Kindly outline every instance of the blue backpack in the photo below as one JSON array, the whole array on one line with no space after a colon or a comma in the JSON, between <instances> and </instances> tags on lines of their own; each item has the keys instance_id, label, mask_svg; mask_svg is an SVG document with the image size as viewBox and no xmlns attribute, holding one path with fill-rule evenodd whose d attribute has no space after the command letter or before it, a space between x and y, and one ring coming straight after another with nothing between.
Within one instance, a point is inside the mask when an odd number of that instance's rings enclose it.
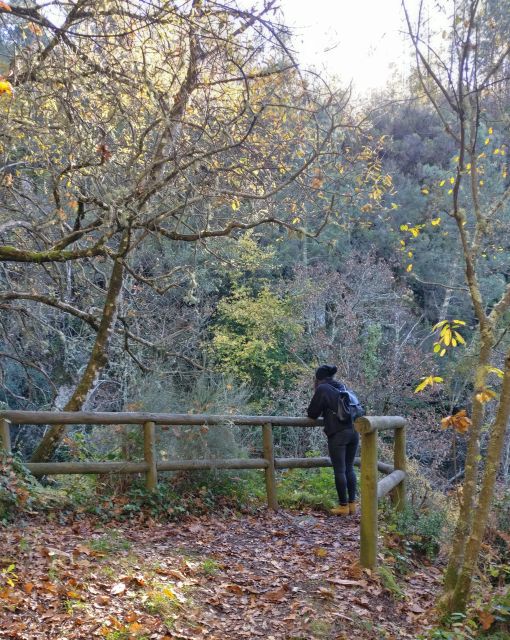
<instances>
[{"instance_id":1,"label":"blue backpack","mask_svg":"<svg viewBox=\"0 0 510 640\"><path fill-rule=\"evenodd\" d=\"M351 424L358 418L364 416L366 412L353 391L349 389L343 384L342 387L339 391L338 401L336 414L341 423L345 424L347 423Z\"/></svg>"}]
</instances>

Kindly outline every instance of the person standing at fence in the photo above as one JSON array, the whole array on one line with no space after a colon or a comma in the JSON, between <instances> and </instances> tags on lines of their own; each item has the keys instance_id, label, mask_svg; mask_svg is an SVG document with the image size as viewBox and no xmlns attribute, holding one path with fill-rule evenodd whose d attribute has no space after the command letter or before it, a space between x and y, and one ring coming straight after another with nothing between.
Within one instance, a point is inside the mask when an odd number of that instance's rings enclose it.
<instances>
[{"instance_id":1,"label":"person standing at fence","mask_svg":"<svg viewBox=\"0 0 510 640\"><path fill-rule=\"evenodd\" d=\"M331 510L331 514L342 516L356 513L356 476L354 470L354 461L359 442L359 434L355 431L352 419L342 423L337 414L339 391L346 389L340 382L334 379L337 370L337 366L321 365L315 372L314 387L315 391L307 411L308 417L315 419L322 415L324 419L324 431L328 439L328 449L334 472L335 484L340 505Z\"/></svg>"}]
</instances>

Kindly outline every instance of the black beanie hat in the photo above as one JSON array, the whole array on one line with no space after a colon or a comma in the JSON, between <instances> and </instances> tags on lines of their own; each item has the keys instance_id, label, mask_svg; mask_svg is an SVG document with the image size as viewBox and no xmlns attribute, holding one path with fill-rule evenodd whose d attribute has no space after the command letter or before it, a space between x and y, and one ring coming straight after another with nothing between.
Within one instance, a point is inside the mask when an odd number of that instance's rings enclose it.
<instances>
[{"instance_id":1,"label":"black beanie hat","mask_svg":"<svg viewBox=\"0 0 510 640\"><path fill-rule=\"evenodd\" d=\"M333 377L337 371L337 367L333 365L322 365L318 367L315 373L316 380L321 380Z\"/></svg>"}]
</instances>

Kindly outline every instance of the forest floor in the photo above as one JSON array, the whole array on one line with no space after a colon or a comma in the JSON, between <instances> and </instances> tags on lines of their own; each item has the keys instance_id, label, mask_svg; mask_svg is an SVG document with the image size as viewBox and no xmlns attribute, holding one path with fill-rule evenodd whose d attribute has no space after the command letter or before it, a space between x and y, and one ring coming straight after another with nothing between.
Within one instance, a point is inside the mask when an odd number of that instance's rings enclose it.
<instances>
[{"instance_id":1,"label":"forest floor","mask_svg":"<svg viewBox=\"0 0 510 640\"><path fill-rule=\"evenodd\" d=\"M0 529L0 638L67 640L101 638L108 640L181 639L237 640L263 638L267 640L349 639L384 640L415 638L429 625L432 605L440 586L441 568L431 565L411 566L406 575L393 582L359 568L359 517L340 518L316 512L282 512L274 514L262 509L257 514L222 517L214 515L188 519L179 523L162 523L149 520L105 524L82 514L68 521L56 515L53 521L38 516L26 517L7 529Z\"/></svg>"}]
</instances>

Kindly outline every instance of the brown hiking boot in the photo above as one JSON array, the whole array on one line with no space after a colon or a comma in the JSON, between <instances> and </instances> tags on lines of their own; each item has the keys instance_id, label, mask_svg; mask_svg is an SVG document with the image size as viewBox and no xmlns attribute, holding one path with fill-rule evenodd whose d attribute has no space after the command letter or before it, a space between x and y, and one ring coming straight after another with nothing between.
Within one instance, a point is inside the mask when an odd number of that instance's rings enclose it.
<instances>
[{"instance_id":1,"label":"brown hiking boot","mask_svg":"<svg viewBox=\"0 0 510 640\"><path fill-rule=\"evenodd\" d=\"M349 507L346 503L346 505L340 505L330 510L330 513L333 515L344 516L349 515Z\"/></svg>"},{"instance_id":2,"label":"brown hiking boot","mask_svg":"<svg viewBox=\"0 0 510 640\"><path fill-rule=\"evenodd\" d=\"M349 502L348 506L349 510L349 513L352 515L357 514L358 508L357 502Z\"/></svg>"}]
</instances>

